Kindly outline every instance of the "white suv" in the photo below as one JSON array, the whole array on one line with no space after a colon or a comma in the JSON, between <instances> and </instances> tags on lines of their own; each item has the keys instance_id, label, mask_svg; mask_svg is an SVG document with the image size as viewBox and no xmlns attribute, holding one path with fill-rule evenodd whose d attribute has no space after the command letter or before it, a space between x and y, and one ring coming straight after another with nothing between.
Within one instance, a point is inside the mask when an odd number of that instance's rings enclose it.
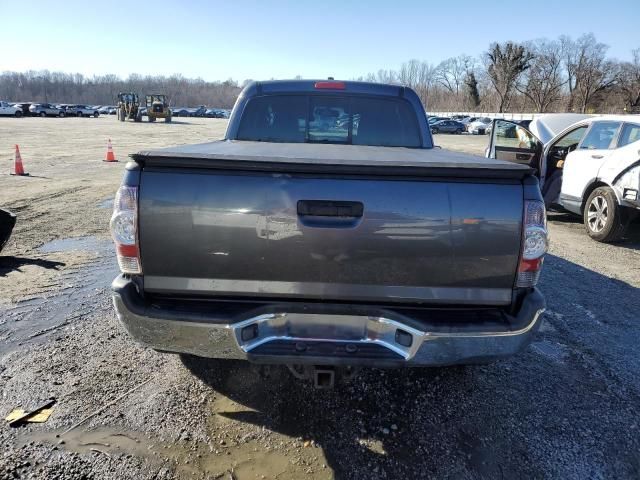
<instances>
[{"instance_id":1,"label":"white suv","mask_svg":"<svg viewBox=\"0 0 640 480\"><path fill-rule=\"evenodd\" d=\"M29 108L31 115L43 117L52 116L65 117L65 113L64 109L60 108L48 103L34 103Z\"/></svg>"},{"instance_id":2,"label":"white suv","mask_svg":"<svg viewBox=\"0 0 640 480\"><path fill-rule=\"evenodd\" d=\"M100 115L99 111L91 106L81 105L70 105L66 107L66 111L68 115L74 115L78 117L88 116L97 117Z\"/></svg>"},{"instance_id":3,"label":"white suv","mask_svg":"<svg viewBox=\"0 0 640 480\"><path fill-rule=\"evenodd\" d=\"M0 115L7 116L22 117L23 113L21 108L16 107L4 101L0 101Z\"/></svg>"},{"instance_id":4,"label":"white suv","mask_svg":"<svg viewBox=\"0 0 640 480\"><path fill-rule=\"evenodd\" d=\"M550 114L534 119L528 129L516 123L503 120L496 120L487 156L528 165L536 171L547 207L560 207L564 210L582 216L586 230L593 239L603 242L613 242L623 237L630 222L640 214L640 115L593 117L571 120L571 114ZM567 122L558 129L559 121Z\"/></svg>"}]
</instances>

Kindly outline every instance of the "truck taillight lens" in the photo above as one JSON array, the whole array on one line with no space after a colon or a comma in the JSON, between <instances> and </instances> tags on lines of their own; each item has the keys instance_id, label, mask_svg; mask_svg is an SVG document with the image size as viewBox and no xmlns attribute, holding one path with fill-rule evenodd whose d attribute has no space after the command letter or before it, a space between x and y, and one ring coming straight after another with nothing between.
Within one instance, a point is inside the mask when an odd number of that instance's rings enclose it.
<instances>
[{"instance_id":1,"label":"truck taillight lens","mask_svg":"<svg viewBox=\"0 0 640 480\"><path fill-rule=\"evenodd\" d=\"M525 201L524 212L524 233L521 257L518 269L516 284L517 287L532 287L537 284L542 266L544 257L548 248L548 235L546 223L546 210L543 202L539 201Z\"/></svg>"},{"instance_id":2,"label":"truck taillight lens","mask_svg":"<svg viewBox=\"0 0 640 480\"><path fill-rule=\"evenodd\" d=\"M137 187L125 186L121 186L116 194L113 213L110 222L111 233L115 243L118 262L120 269L123 273L134 274L141 274L142 272L138 246L137 223L137 203L138 191Z\"/></svg>"}]
</instances>

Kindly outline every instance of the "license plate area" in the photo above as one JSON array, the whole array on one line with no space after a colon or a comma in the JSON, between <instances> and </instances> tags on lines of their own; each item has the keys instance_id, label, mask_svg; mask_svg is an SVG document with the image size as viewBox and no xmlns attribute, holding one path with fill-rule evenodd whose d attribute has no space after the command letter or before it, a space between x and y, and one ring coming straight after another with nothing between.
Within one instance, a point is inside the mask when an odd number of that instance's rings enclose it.
<instances>
[{"instance_id":1,"label":"license plate area","mask_svg":"<svg viewBox=\"0 0 640 480\"><path fill-rule=\"evenodd\" d=\"M254 353L255 349L264 350L264 345L283 345L298 342L335 345L342 344L355 346L359 349L377 345L391 350L405 359L411 358L420 344L425 333L389 319L371 316L291 313L276 313L263 315L232 325L238 346L246 353Z\"/></svg>"}]
</instances>

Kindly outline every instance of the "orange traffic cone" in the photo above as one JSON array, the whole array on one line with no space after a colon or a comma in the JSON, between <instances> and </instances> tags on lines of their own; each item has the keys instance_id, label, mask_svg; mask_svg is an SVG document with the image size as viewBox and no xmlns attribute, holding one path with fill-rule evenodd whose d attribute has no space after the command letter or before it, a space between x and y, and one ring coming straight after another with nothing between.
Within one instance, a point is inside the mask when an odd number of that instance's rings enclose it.
<instances>
[{"instance_id":1,"label":"orange traffic cone","mask_svg":"<svg viewBox=\"0 0 640 480\"><path fill-rule=\"evenodd\" d=\"M15 148L15 155L14 172L10 174L12 175L19 176L27 176L30 174L26 173L25 173L20 152L19 147L16 143Z\"/></svg>"},{"instance_id":2,"label":"orange traffic cone","mask_svg":"<svg viewBox=\"0 0 640 480\"><path fill-rule=\"evenodd\" d=\"M114 154L110 138L108 141L107 148L106 156L105 157L104 162L117 162L117 161Z\"/></svg>"}]
</instances>

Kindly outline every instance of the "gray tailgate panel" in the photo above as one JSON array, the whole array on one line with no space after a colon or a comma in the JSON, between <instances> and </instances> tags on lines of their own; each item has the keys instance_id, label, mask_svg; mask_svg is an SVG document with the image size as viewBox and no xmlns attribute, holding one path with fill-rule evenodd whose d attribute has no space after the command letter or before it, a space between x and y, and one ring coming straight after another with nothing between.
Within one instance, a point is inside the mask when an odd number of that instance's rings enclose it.
<instances>
[{"instance_id":1,"label":"gray tailgate panel","mask_svg":"<svg viewBox=\"0 0 640 480\"><path fill-rule=\"evenodd\" d=\"M315 178L265 173L242 174L181 170L143 171L140 195L140 243L146 290L159 293L345 300L354 301L397 301L504 305L509 304L520 246L522 203L522 185L514 184ZM297 203L301 200L360 202L364 205L363 217L350 220L308 219L297 216Z\"/></svg>"}]
</instances>

